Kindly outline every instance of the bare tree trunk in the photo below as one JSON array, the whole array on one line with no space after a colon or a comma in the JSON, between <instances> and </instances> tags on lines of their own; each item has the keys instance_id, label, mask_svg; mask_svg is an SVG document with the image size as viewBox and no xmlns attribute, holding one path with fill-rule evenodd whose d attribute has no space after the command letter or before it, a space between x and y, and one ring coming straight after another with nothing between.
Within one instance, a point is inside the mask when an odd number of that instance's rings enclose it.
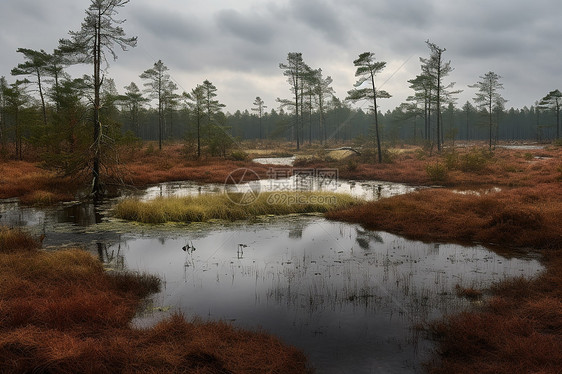
<instances>
[{"instance_id":1,"label":"bare tree trunk","mask_svg":"<svg viewBox=\"0 0 562 374\"><path fill-rule=\"evenodd\" d=\"M466 115L466 140L468 143L469 139L469 111L467 108Z\"/></svg>"},{"instance_id":2,"label":"bare tree trunk","mask_svg":"<svg viewBox=\"0 0 562 374\"><path fill-rule=\"evenodd\" d=\"M490 94L490 100L488 108L489 114L489 150L493 149L492 148L492 129L493 125L492 116L492 98Z\"/></svg>"},{"instance_id":3,"label":"bare tree trunk","mask_svg":"<svg viewBox=\"0 0 562 374\"><path fill-rule=\"evenodd\" d=\"M94 124L93 143L94 150L93 163L93 170L92 193L95 200L101 196L100 171L101 147L101 124L99 116L100 104L101 72L101 9L98 12L98 22L96 26L96 32L94 46L95 51L94 54L94 116L93 120Z\"/></svg>"},{"instance_id":4,"label":"bare tree trunk","mask_svg":"<svg viewBox=\"0 0 562 374\"><path fill-rule=\"evenodd\" d=\"M201 140L200 128L201 116L199 112L197 114L197 158L199 159L201 156L201 145L200 138Z\"/></svg>"},{"instance_id":5,"label":"bare tree trunk","mask_svg":"<svg viewBox=\"0 0 562 374\"><path fill-rule=\"evenodd\" d=\"M19 125L19 110L16 106L14 114L15 124L15 146L16 158L21 160L21 149L20 151L21 144L20 139L21 137Z\"/></svg>"},{"instance_id":6,"label":"bare tree trunk","mask_svg":"<svg viewBox=\"0 0 562 374\"><path fill-rule=\"evenodd\" d=\"M441 124L440 120L441 114L441 106L440 108L441 103L440 99L441 93L441 53L440 49L438 54L437 75L437 145L438 151L441 151L441 144L440 140L441 128Z\"/></svg>"},{"instance_id":7,"label":"bare tree trunk","mask_svg":"<svg viewBox=\"0 0 562 374\"><path fill-rule=\"evenodd\" d=\"M297 84L295 87L295 131L296 139L297 151L300 150L300 146L299 125L299 104L298 83L298 77L296 80Z\"/></svg>"},{"instance_id":8,"label":"bare tree trunk","mask_svg":"<svg viewBox=\"0 0 562 374\"><path fill-rule=\"evenodd\" d=\"M557 98L556 100L556 139L560 139L560 104Z\"/></svg>"},{"instance_id":9,"label":"bare tree trunk","mask_svg":"<svg viewBox=\"0 0 562 374\"><path fill-rule=\"evenodd\" d=\"M161 81L159 81L158 96L158 111L159 131L159 150L163 149L162 148L163 128L163 113L161 91Z\"/></svg>"},{"instance_id":10,"label":"bare tree trunk","mask_svg":"<svg viewBox=\"0 0 562 374\"><path fill-rule=\"evenodd\" d=\"M42 87L41 76L39 72L39 69L37 69L37 76L39 93L42 106L42 112L44 125L46 128L47 124L47 121L46 106Z\"/></svg>"},{"instance_id":11,"label":"bare tree trunk","mask_svg":"<svg viewBox=\"0 0 562 374\"><path fill-rule=\"evenodd\" d=\"M377 97L376 90L374 74L371 71L371 80L373 91L373 98L374 112L375 124L376 138L377 146L378 162L382 164L382 154L380 137L378 119L378 111L376 97Z\"/></svg>"}]
</instances>

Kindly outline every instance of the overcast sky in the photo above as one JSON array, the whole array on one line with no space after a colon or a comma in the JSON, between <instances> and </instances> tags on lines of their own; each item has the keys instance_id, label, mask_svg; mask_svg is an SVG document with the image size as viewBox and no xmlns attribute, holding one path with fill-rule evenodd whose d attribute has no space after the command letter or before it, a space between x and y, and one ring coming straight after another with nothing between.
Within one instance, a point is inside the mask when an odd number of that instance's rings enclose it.
<instances>
[{"instance_id":1,"label":"overcast sky","mask_svg":"<svg viewBox=\"0 0 562 374\"><path fill-rule=\"evenodd\" d=\"M262 97L270 109L278 107L275 98L290 98L289 87L278 64L285 61L288 52L301 52L306 63L313 68L322 68L324 75L333 77L336 96L343 100L355 81L353 61L362 52L373 51L378 60L387 61L387 67L378 77L379 86L394 96L380 103L383 111L394 108L412 94L407 81L420 73L419 57L426 57L430 53L424 41L429 40L446 49L444 56L455 70L444 81L456 83L455 88L465 90L459 97L458 106L474 97L475 89L467 87L489 70L502 76L504 98L508 100L507 107L519 108L532 105L550 91L562 87L562 3L558 0L448 0L132 0L120 12L119 17L127 20L123 26L128 36L138 36L138 46L126 52L119 52L119 59L111 64L107 75L115 79L119 92L132 81L142 86L139 75L160 58L169 68L169 73L181 90L189 91L207 78L218 88L218 99L227 106L228 111L250 109L256 96ZM20 47L50 51L57 47L59 39L68 37L68 30L79 30L90 0L0 0L0 73L11 82L10 70L24 59L15 50Z\"/></svg>"}]
</instances>

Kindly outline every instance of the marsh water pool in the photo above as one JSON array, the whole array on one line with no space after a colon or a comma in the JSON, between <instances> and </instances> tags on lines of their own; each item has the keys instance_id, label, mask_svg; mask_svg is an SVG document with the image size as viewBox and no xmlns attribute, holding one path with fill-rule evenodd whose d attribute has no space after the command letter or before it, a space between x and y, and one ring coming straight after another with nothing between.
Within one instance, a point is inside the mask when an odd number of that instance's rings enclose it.
<instances>
[{"instance_id":1,"label":"marsh water pool","mask_svg":"<svg viewBox=\"0 0 562 374\"><path fill-rule=\"evenodd\" d=\"M479 305L455 295L455 285L480 288L510 276L533 276L543 269L535 257L507 258L478 245L467 247L451 244L410 241L392 234L364 230L360 225L330 221L318 215L269 216L235 223L218 222L195 224L140 225L111 218L110 211L116 199L97 206L90 204L66 204L56 208L40 209L20 207L16 200L0 203L0 224L25 227L32 232L46 234L44 246L48 248L79 245L95 253L110 269L142 271L158 274L164 281L163 289L148 300L143 312L132 322L140 327L148 326L178 311L189 317L227 321L241 328L262 329L303 350L318 373L413 373L422 371L421 363L430 359L433 345L418 328L423 323ZM142 192L144 198L169 194L220 193L220 186L179 183L162 184ZM388 194L409 192L412 187L376 182L354 182L375 199L381 197L386 190Z\"/></svg>"},{"instance_id":2,"label":"marsh water pool","mask_svg":"<svg viewBox=\"0 0 562 374\"><path fill-rule=\"evenodd\" d=\"M291 156L287 157L266 157L256 158L252 160L252 161L256 163L268 165L287 166L292 166L295 160L296 160L296 156Z\"/></svg>"},{"instance_id":3,"label":"marsh water pool","mask_svg":"<svg viewBox=\"0 0 562 374\"><path fill-rule=\"evenodd\" d=\"M496 147L501 148L502 148L514 150L540 150L545 148L545 145L537 144L516 144L512 145L499 145Z\"/></svg>"},{"instance_id":4,"label":"marsh water pool","mask_svg":"<svg viewBox=\"0 0 562 374\"><path fill-rule=\"evenodd\" d=\"M142 200L150 200L158 197L183 196L195 196L203 194L231 192L243 192L251 189L257 192L278 191L292 191L304 189L308 191L316 191L344 193L363 200L373 200L412 192L422 188L405 184L376 181L364 181L344 180L326 181L316 178L306 179L304 183L296 175L287 178L263 179L233 186L222 184L202 184L184 181L162 183L134 194Z\"/></svg>"}]
</instances>

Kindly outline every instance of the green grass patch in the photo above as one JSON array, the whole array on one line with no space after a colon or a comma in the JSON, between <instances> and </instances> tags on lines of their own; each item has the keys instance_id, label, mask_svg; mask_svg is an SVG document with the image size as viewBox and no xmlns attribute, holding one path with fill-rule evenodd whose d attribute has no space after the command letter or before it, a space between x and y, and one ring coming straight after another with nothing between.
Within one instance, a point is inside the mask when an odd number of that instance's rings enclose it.
<instances>
[{"instance_id":1,"label":"green grass patch","mask_svg":"<svg viewBox=\"0 0 562 374\"><path fill-rule=\"evenodd\" d=\"M426 171L428 176L432 182L444 182L448 177L448 171L447 166L438 162L435 163L426 165Z\"/></svg>"},{"instance_id":2,"label":"green grass patch","mask_svg":"<svg viewBox=\"0 0 562 374\"><path fill-rule=\"evenodd\" d=\"M149 201L141 201L137 199L127 199L119 203L115 209L115 215L123 219L145 223L186 222L203 222L215 219L234 221L241 220L263 215L283 215L299 213L322 213L332 210L347 208L360 203L360 200L345 194L322 192L267 192L259 194L255 201L245 205L237 204L233 201L241 201L232 194L213 194L190 197L175 197L159 198Z\"/></svg>"}]
</instances>

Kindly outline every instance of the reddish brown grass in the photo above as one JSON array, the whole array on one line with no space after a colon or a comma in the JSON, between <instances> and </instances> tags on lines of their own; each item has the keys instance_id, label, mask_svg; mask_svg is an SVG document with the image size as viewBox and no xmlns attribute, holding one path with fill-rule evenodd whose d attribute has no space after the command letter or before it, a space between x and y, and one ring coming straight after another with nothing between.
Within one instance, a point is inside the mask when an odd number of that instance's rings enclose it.
<instances>
[{"instance_id":1,"label":"reddish brown grass","mask_svg":"<svg viewBox=\"0 0 562 374\"><path fill-rule=\"evenodd\" d=\"M545 256L546 272L536 279L517 278L495 285L491 290L494 296L480 309L451 316L430 326L438 345L438 357L427 366L429 373L561 373L562 362L562 192L560 178L561 149L546 151L552 159L542 160L517 155L514 151L495 151L506 154L487 165L485 170L478 173L450 171L448 184L458 186L485 186L489 184L502 186L502 191L480 194L460 194L446 189L431 189L357 206L346 210L326 213L329 218L362 223L369 228L397 233L415 239L434 241L459 241L468 243L501 244L504 248L523 247L541 251ZM458 292L461 297L477 297L482 291L459 287Z\"/></svg>"},{"instance_id":2,"label":"reddish brown grass","mask_svg":"<svg viewBox=\"0 0 562 374\"><path fill-rule=\"evenodd\" d=\"M425 240L475 242L507 245L513 247L530 247L540 249L562 247L562 186L557 183L538 185L534 187L519 188L485 194L480 196L459 194L448 190L438 189L429 189L406 195L398 196L369 203L341 211L327 212L327 218L361 223L369 228L397 233L413 239Z\"/></svg>"},{"instance_id":3,"label":"reddish brown grass","mask_svg":"<svg viewBox=\"0 0 562 374\"><path fill-rule=\"evenodd\" d=\"M33 238L26 233L20 230L13 229L9 229L4 227L0 227L0 253L5 253L17 251L32 250L36 249L40 247L40 241Z\"/></svg>"},{"instance_id":4,"label":"reddish brown grass","mask_svg":"<svg viewBox=\"0 0 562 374\"><path fill-rule=\"evenodd\" d=\"M260 178L266 178L269 167L247 161L233 161L220 158L204 158L200 160L192 160L187 157L182 144L168 144L161 150L156 150L149 143L143 147L124 148L121 153L122 164L118 167L106 170L108 181L122 180L126 183L139 187L168 181L189 180L203 182L224 183L228 175L237 168L247 167L257 172ZM545 150L527 151L510 150L497 148L482 170L475 171L449 170L446 180L438 182L444 186L460 188L475 188L487 186L531 186L536 183L549 183L562 180L562 147L552 147ZM322 161L317 158L304 162L299 166L314 167L329 167L338 168L341 179L378 180L424 185L436 184L430 178L426 170L428 165L437 163L444 164L450 151L429 155L417 147L406 147L395 155L392 163L378 164L369 159L356 159L350 164L349 160L336 161L332 160ZM5 161L0 164L0 198L20 197L25 204L47 204L58 201L72 199L80 187L86 186L86 181L82 176L77 179L59 176L53 172L40 168L38 163L21 161ZM454 150L459 159L475 151L469 148ZM534 156L547 157L546 159L535 159ZM533 156L530 160L527 153Z\"/></svg>"},{"instance_id":5,"label":"reddish brown grass","mask_svg":"<svg viewBox=\"0 0 562 374\"><path fill-rule=\"evenodd\" d=\"M188 180L209 183L224 183L230 173L239 168L247 167L253 170L262 178L266 178L268 167L247 161L234 161L217 158L207 158L200 160L189 160L185 155L181 144L167 145L162 151L147 152L147 147L128 151L123 163L117 167L105 170L109 175L103 176L107 181L113 183L118 180L137 187L143 187L153 184L170 181ZM1 161L0 166L0 199L18 197L22 203L29 205L47 205L62 201L73 200L80 188L87 188L87 181L83 174L76 177L63 177L54 172L42 168L38 162L18 161ZM245 176L251 179L252 173Z\"/></svg>"},{"instance_id":6,"label":"reddish brown grass","mask_svg":"<svg viewBox=\"0 0 562 374\"><path fill-rule=\"evenodd\" d=\"M62 177L54 172L42 169L37 162L17 161L2 161L0 164L0 199L19 197L22 202L28 204L51 204L58 201L68 201L73 199L82 181L68 177Z\"/></svg>"},{"instance_id":7,"label":"reddish brown grass","mask_svg":"<svg viewBox=\"0 0 562 374\"><path fill-rule=\"evenodd\" d=\"M279 340L267 334L240 330L221 322L204 323L200 321L187 322L182 316L175 315L150 329L133 329L129 324L137 309L141 298L154 291L158 283L150 277L127 274L111 275L105 271L98 260L84 251L75 249L50 252L34 250L0 252L0 373L250 373L309 373L304 355L294 348L283 345Z\"/></svg>"},{"instance_id":8,"label":"reddish brown grass","mask_svg":"<svg viewBox=\"0 0 562 374\"><path fill-rule=\"evenodd\" d=\"M170 181L188 180L209 183L224 183L230 173L237 169L247 167L255 171L262 178L266 178L268 167L263 165L255 164L249 161L235 161L218 158L203 158L199 160L191 160L187 158L181 144L171 144L162 149L148 152L146 147L138 150L125 161L124 165L120 169L124 174L124 180L138 187L142 187L147 185ZM249 173L246 177L252 177Z\"/></svg>"},{"instance_id":9,"label":"reddish brown grass","mask_svg":"<svg viewBox=\"0 0 562 374\"><path fill-rule=\"evenodd\" d=\"M559 253L549 255L548 269L544 274L533 280L519 278L500 283L492 288L494 296L484 308L477 312L467 312L449 317L432 325L431 330L439 343L440 360L433 362L429 367L429 373L559 373L562 366L562 260Z\"/></svg>"},{"instance_id":10,"label":"reddish brown grass","mask_svg":"<svg viewBox=\"0 0 562 374\"><path fill-rule=\"evenodd\" d=\"M475 300L479 299L483 296L483 292L480 290L476 289L472 287L463 287L459 285L455 285L455 290L458 296L467 298L467 299L471 300Z\"/></svg>"},{"instance_id":11,"label":"reddish brown grass","mask_svg":"<svg viewBox=\"0 0 562 374\"><path fill-rule=\"evenodd\" d=\"M531 186L537 183L551 183L560 180L561 173L562 147L551 147L541 150L524 151L499 148L494 150L492 156L488 158L482 168L473 171L469 168L464 169L461 165L448 171L447 180L437 182L442 186L461 188L479 188L489 186ZM372 160L357 158L351 160L335 161L322 161L314 158L310 161L302 160L299 165L313 168L328 167L338 167L340 177L345 179L368 180L376 180L423 185L437 184L430 179L426 170L427 165L438 163L445 165L452 151L450 150L430 155L417 147L409 147L396 154L392 162L379 164ZM454 150L455 158L461 159L471 154L488 152L483 148L458 148ZM524 154L530 152L533 157L529 161ZM543 159L535 159L534 156L547 157Z\"/></svg>"}]
</instances>

